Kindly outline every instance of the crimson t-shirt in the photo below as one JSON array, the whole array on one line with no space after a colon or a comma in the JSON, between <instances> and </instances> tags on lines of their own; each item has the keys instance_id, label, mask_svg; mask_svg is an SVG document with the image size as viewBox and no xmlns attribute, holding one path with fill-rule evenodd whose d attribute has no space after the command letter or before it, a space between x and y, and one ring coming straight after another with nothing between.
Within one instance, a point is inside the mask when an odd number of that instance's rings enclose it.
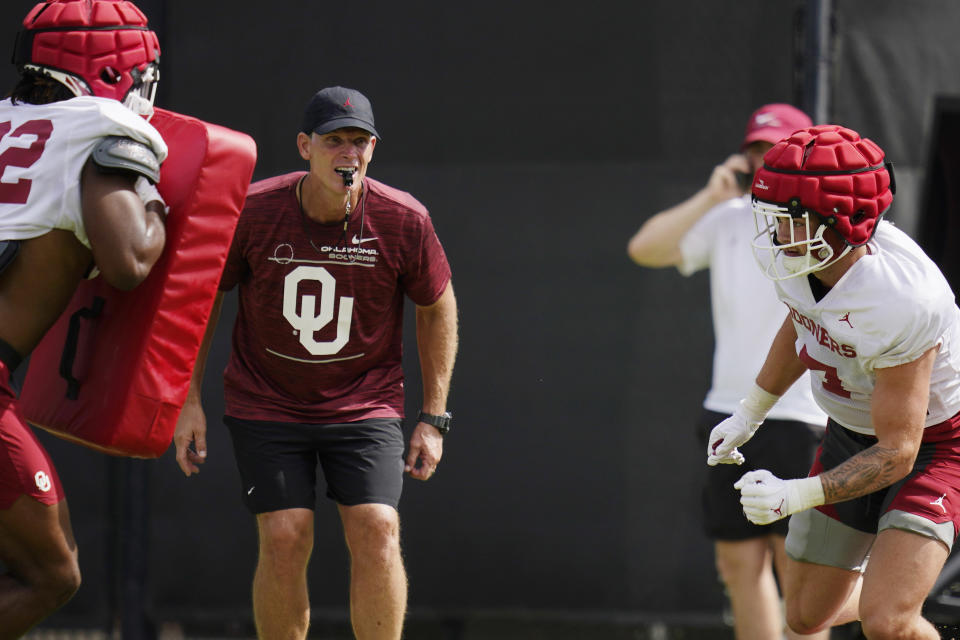
<instances>
[{"instance_id":1,"label":"crimson t-shirt","mask_svg":"<svg viewBox=\"0 0 960 640\"><path fill-rule=\"evenodd\" d=\"M351 215L345 232L343 222L321 225L301 213L294 189L304 172L295 172L251 184L219 286L224 292L239 284L239 308L233 332L231 354L224 375L226 414L240 418L288 422L348 422L377 417L402 417L404 399L401 360L402 324L404 295L420 306L432 304L441 296L451 278L450 268L425 207L410 195L365 177L362 198Z\"/></svg>"}]
</instances>

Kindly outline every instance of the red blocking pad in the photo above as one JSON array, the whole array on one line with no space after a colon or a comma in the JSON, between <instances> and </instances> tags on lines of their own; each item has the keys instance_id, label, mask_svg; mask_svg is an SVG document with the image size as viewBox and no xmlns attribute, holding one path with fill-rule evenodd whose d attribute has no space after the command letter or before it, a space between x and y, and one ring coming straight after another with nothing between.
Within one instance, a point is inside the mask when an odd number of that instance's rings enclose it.
<instances>
[{"instance_id":1,"label":"red blocking pad","mask_svg":"<svg viewBox=\"0 0 960 640\"><path fill-rule=\"evenodd\" d=\"M151 120L170 148L157 187L170 209L166 224L167 240L164 252L145 281L132 291L118 291L100 277L82 282L65 312L32 353L20 398L22 411L29 422L64 438L113 455L149 458L161 456L171 443L177 418L185 400L192 372L217 290L221 274L256 161L256 147L253 139L245 134L159 108Z\"/></svg>"}]
</instances>

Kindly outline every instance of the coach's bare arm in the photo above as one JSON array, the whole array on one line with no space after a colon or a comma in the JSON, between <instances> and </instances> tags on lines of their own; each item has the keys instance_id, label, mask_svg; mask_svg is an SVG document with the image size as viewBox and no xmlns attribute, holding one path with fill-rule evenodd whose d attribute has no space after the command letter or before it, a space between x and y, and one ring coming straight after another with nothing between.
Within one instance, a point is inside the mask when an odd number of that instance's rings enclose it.
<instances>
[{"instance_id":1,"label":"coach's bare arm","mask_svg":"<svg viewBox=\"0 0 960 640\"><path fill-rule=\"evenodd\" d=\"M221 310L224 292L218 290L210 315L205 333L199 349L186 400L177 422L173 439L176 449L176 461L186 476L200 472L199 465L204 462L207 454L206 435L207 424L201 401L202 384L205 370L205 366ZM189 448L192 443L194 448Z\"/></svg>"},{"instance_id":2,"label":"coach's bare arm","mask_svg":"<svg viewBox=\"0 0 960 640\"><path fill-rule=\"evenodd\" d=\"M677 266L681 261L680 242L690 228L713 207L727 200L742 195L734 173L749 171L750 167L746 157L740 154L733 154L722 164L715 167L706 185L689 198L678 204L656 214L644 222L628 243L628 254L633 261L642 266L651 267L664 267Z\"/></svg>"},{"instance_id":3,"label":"coach's bare arm","mask_svg":"<svg viewBox=\"0 0 960 640\"><path fill-rule=\"evenodd\" d=\"M446 403L458 345L457 305L452 284L448 283L447 287L436 302L426 306L416 306L416 333L423 388L423 398L422 411L439 416L447 410ZM414 478L426 480L434 473L442 455L443 437L432 425L421 422L416 425L411 437L405 470Z\"/></svg>"}]
</instances>

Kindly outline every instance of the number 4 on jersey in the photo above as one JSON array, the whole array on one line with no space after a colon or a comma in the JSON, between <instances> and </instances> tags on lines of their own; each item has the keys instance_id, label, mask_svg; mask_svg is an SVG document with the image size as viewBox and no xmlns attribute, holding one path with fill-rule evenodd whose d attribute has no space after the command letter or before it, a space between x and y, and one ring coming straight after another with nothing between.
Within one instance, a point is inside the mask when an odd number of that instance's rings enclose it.
<instances>
[{"instance_id":1,"label":"number 4 on jersey","mask_svg":"<svg viewBox=\"0 0 960 640\"><path fill-rule=\"evenodd\" d=\"M824 378L821 385L828 391L842 397L851 398L850 392L843 388L842 383L838 375L838 371L835 367L831 367L820 362L812 358L808 353L805 344L799 354L800 359L809 369L824 372Z\"/></svg>"}]
</instances>

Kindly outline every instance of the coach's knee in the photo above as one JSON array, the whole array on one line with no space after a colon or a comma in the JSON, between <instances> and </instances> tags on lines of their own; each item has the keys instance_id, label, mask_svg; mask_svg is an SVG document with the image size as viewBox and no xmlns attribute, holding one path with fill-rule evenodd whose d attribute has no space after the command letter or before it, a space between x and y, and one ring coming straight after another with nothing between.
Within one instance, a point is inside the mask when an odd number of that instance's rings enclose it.
<instances>
[{"instance_id":1,"label":"coach's knee","mask_svg":"<svg viewBox=\"0 0 960 640\"><path fill-rule=\"evenodd\" d=\"M737 584L747 579L755 581L759 571L755 570L751 563L745 563L742 558L733 557L729 554L724 555L718 554L715 560L716 569L723 583L729 587Z\"/></svg>"},{"instance_id":2,"label":"coach's knee","mask_svg":"<svg viewBox=\"0 0 960 640\"><path fill-rule=\"evenodd\" d=\"M715 564L721 579L728 588L737 588L742 585L755 585L764 572L771 570L767 559L768 555L767 546L761 541L755 539L735 542L723 542L715 544Z\"/></svg>"},{"instance_id":3,"label":"coach's knee","mask_svg":"<svg viewBox=\"0 0 960 640\"><path fill-rule=\"evenodd\" d=\"M260 561L279 567L292 564L298 567L305 565L312 551L313 539L312 519L277 512L277 517L268 516L262 519L259 526L260 546Z\"/></svg>"},{"instance_id":4,"label":"coach's knee","mask_svg":"<svg viewBox=\"0 0 960 640\"><path fill-rule=\"evenodd\" d=\"M360 556L370 559L388 559L399 554L399 517L394 509L381 505L364 505L350 509L349 516L344 519L345 534L351 554L355 557Z\"/></svg>"}]
</instances>

